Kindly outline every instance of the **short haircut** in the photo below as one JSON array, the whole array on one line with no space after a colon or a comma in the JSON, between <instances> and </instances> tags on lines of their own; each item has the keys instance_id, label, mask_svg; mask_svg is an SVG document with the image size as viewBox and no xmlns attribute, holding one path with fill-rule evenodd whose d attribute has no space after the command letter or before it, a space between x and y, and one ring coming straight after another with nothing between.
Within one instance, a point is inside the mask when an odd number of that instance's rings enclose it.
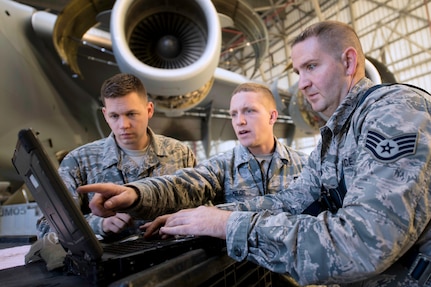
<instances>
[{"instance_id":1,"label":"short haircut","mask_svg":"<svg viewBox=\"0 0 431 287\"><path fill-rule=\"evenodd\" d=\"M269 88L263 84L253 83L249 82L251 83L245 83L238 85L234 91L233 90L232 96L240 92L253 92L262 94L265 98L267 100L268 106L271 109L276 109L276 102L273 94Z\"/></svg>"},{"instance_id":2,"label":"short haircut","mask_svg":"<svg viewBox=\"0 0 431 287\"><path fill-rule=\"evenodd\" d=\"M116 98L125 96L132 92L135 92L141 97L148 102L148 98L146 90L143 84L140 79L131 74L121 73L113 76L104 81L101 87L101 96L100 98L104 106L105 104L105 99L110 98Z\"/></svg>"},{"instance_id":3,"label":"short haircut","mask_svg":"<svg viewBox=\"0 0 431 287\"><path fill-rule=\"evenodd\" d=\"M292 46L304 41L311 37L316 37L324 50L332 55L335 59L339 59L346 48L351 47L355 48L358 54L358 63L361 67L365 67L365 58L361 44L358 36L352 27L344 23L336 21L327 20L327 21L318 22L308 27L293 40Z\"/></svg>"}]
</instances>

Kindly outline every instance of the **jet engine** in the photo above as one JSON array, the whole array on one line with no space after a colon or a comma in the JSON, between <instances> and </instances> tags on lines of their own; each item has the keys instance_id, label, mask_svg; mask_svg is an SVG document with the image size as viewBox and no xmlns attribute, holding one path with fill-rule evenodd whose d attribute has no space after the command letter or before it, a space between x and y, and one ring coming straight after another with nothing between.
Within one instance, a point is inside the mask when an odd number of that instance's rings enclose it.
<instances>
[{"instance_id":1,"label":"jet engine","mask_svg":"<svg viewBox=\"0 0 431 287\"><path fill-rule=\"evenodd\" d=\"M209 92L214 81L213 76L219 61L221 45L221 29L217 12L211 1L184 0L180 1L123 0L116 1L111 14L110 28L113 51L118 65L121 71L134 74L141 78L150 96L155 103L157 109L169 115L181 113L199 104Z\"/></svg>"}]
</instances>

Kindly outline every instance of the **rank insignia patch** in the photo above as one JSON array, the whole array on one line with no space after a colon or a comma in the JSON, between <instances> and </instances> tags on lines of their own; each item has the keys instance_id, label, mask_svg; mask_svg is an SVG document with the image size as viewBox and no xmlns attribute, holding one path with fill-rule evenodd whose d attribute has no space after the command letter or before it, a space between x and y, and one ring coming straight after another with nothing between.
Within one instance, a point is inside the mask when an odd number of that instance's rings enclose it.
<instances>
[{"instance_id":1,"label":"rank insignia patch","mask_svg":"<svg viewBox=\"0 0 431 287\"><path fill-rule=\"evenodd\" d=\"M368 131L366 138L366 143L365 148L372 153L373 157L380 161L387 162L392 162L402 157L407 155L414 154L416 150L416 146L417 134L406 134L402 135L392 138L387 138L383 135L377 132L373 131Z\"/></svg>"}]
</instances>

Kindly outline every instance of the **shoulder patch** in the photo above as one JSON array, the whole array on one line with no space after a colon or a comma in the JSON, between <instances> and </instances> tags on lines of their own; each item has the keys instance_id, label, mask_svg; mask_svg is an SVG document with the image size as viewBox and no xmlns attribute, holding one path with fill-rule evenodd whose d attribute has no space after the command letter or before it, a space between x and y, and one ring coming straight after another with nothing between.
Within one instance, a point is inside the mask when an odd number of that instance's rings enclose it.
<instances>
[{"instance_id":1,"label":"shoulder patch","mask_svg":"<svg viewBox=\"0 0 431 287\"><path fill-rule=\"evenodd\" d=\"M377 160L383 162L392 162L402 157L407 155L414 154L416 151L417 134L405 134L401 135L391 138L387 138L379 132L373 131L368 131L366 139L365 149L369 151L373 156Z\"/></svg>"}]
</instances>

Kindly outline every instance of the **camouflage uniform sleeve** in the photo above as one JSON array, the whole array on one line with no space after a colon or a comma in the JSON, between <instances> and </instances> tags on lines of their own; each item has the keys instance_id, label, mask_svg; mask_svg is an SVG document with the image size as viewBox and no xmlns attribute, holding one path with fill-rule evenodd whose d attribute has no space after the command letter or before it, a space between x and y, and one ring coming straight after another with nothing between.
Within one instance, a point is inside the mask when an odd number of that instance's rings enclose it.
<instances>
[{"instance_id":1,"label":"camouflage uniform sleeve","mask_svg":"<svg viewBox=\"0 0 431 287\"><path fill-rule=\"evenodd\" d=\"M88 206L89 199L87 194L80 194L76 191L77 187L87 184L87 179L83 178L83 174L81 173L81 169L73 151L64 158L59 167L59 173L63 180L66 186L73 198L77 203L92 230L97 234L104 236L106 235L103 231L103 227L102 225L104 218L97 216L92 214Z\"/></svg>"},{"instance_id":2,"label":"camouflage uniform sleeve","mask_svg":"<svg viewBox=\"0 0 431 287\"><path fill-rule=\"evenodd\" d=\"M222 193L223 189L222 185L224 173L223 161L216 158L203 162L194 168L186 168L178 170L174 175L168 175L157 177L146 178L126 185L134 187L141 193L140 201L132 209L124 211L137 218L144 219L151 219L162 214L171 213L183 208L188 208L206 204L213 200Z\"/></svg>"},{"instance_id":3,"label":"camouflage uniform sleeve","mask_svg":"<svg viewBox=\"0 0 431 287\"><path fill-rule=\"evenodd\" d=\"M429 101L419 97L398 97L394 92L389 96L368 106L358 118L353 117L351 126L343 143L332 141L339 147L336 155L342 159L349 157L345 168L347 192L342 207L334 214L327 211L321 213L316 217L296 213L293 207L290 213L271 214L268 210L257 213L249 213L233 212L227 225L227 250L232 257L238 260L247 259L276 272L289 273L301 284L320 284L357 282L374 276L385 271L405 253L418 239L431 219L430 191L431 164L430 160L431 148L431 119L428 111ZM406 143L409 138L415 138L414 146L395 154L393 158L386 157L393 154L370 146L370 132L388 140L381 143L382 147L396 147L396 137L401 136ZM284 192L272 196L287 204L294 203L285 195L296 196L293 193ZM324 165L322 177L330 177L331 173L326 175Z\"/></svg>"},{"instance_id":4,"label":"camouflage uniform sleeve","mask_svg":"<svg viewBox=\"0 0 431 287\"><path fill-rule=\"evenodd\" d=\"M105 237L107 235L103 230L103 222L104 218L97 216L91 213L90 214L86 214L85 217L89 225L94 232L94 233Z\"/></svg>"},{"instance_id":5,"label":"camouflage uniform sleeve","mask_svg":"<svg viewBox=\"0 0 431 287\"><path fill-rule=\"evenodd\" d=\"M246 259L248 252L248 233L255 217L256 213L252 212L241 212L233 211L229 217L226 229L226 235L227 251L229 256L238 261L242 261Z\"/></svg>"},{"instance_id":6,"label":"camouflage uniform sleeve","mask_svg":"<svg viewBox=\"0 0 431 287\"><path fill-rule=\"evenodd\" d=\"M80 168L77 159L73 155L73 151L66 156L61 163L58 169L58 172L70 193L72 197L78 204L80 207L82 204L82 199L76 191L77 187L82 185L86 183L84 179L82 179Z\"/></svg>"}]
</instances>

